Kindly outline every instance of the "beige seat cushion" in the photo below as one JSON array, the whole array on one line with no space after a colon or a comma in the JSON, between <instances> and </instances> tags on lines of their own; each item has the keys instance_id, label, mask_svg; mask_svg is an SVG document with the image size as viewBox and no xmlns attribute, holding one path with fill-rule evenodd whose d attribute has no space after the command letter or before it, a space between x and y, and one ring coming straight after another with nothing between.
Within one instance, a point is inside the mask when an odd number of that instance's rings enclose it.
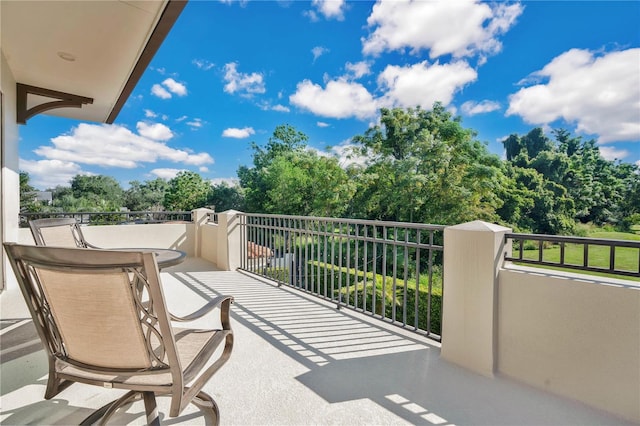
<instances>
[{"instance_id":1,"label":"beige seat cushion","mask_svg":"<svg viewBox=\"0 0 640 426\"><path fill-rule=\"evenodd\" d=\"M137 385L169 386L173 383L168 368L156 374L141 374L129 376L121 376L93 373L71 365L62 362L58 362L59 369L57 370L64 376L69 376L79 381L85 380L112 383L115 388L126 388ZM184 329L174 328L174 332L178 354L183 371L188 369L197 356L207 345L211 340L216 339L223 341L229 331L217 330Z\"/></svg>"}]
</instances>

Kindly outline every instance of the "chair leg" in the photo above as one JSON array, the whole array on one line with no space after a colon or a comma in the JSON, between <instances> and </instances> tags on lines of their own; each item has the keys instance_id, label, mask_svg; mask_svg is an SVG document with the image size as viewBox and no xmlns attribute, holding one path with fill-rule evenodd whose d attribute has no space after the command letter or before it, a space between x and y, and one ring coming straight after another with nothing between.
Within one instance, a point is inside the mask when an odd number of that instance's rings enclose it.
<instances>
[{"instance_id":1,"label":"chair leg","mask_svg":"<svg viewBox=\"0 0 640 426\"><path fill-rule=\"evenodd\" d=\"M96 424L105 425L108 419L114 414L116 410L137 398L141 396L140 392L134 391L129 391L118 399L107 404L95 411L80 423L81 426L87 426Z\"/></svg>"},{"instance_id":2,"label":"chair leg","mask_svg":"<svg viewBox=\"0 0 640 426\"><path fill-rule=\"evenodd\" d=\"M204 410L211 410L214 417L214 421L213 425L218 426L220 417L219 409L214 399L209 395L203 391L200 391L193 399L191 402L198 407Z\"/></svg>"},{"instance_id":3,"label":"chair leg","mask_svg":"<svg viewBox=\"0 0 640 426\"><path fill-rule=\"evenodd\" d=\"M129 391L117 400L110 402L92 413L79 424L82 426L90 426L95 424L104 425L119 408L142 397L145 407L146 421L149 426L160 426L160 418L155 395L153 392L149 392ZM191 401L195 405L204 411L210 411L213 417L213 426L219 426L219 409L215 401L211 396L201 390Z\"/></svg>"},{"instance_id":4,"label":"chair leg","mask_svg":"<svg viewBox=\"0 0 640 426\"><path fill-rule=\"evenodd\" d=\"M159 412L158 411L154 392L147 391L142 393L143 394L145 409L147 420L147 424L150 426L160 426Z\"/></svg>"}]
</instances>

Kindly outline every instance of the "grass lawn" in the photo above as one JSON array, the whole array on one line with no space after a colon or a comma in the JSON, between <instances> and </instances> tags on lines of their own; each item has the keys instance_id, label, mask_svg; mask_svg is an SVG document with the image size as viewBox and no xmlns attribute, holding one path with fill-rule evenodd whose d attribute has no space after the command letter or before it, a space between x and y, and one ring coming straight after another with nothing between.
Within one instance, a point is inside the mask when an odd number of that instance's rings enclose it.
<instances>
[{"instance_id":1,"label":"grass lawn","mask_svg":"<svg viewBox=\"0 0 640 426\"><path fill-rule=\"evenodd\" d=\"M640 255L640 250L636 248L621 247L615 249L615 265L616 269L626 271L637 272L639 267ZM610 259L610 251L609 247L594 245L589 245L588 266L602 268L608 268ZM580 244L565 244L565 262L572 265L583 265L584 251L584 246ZM596 238L620 240L640 241L640 235L635 234L609 231L597 231L589 234L589 238ZM543 260L550 262L560 262L560 245L550 245L543 249ZM581 273L592 275L614 277L636 281L640 281L640 278L628 277L612 274L585 271L581 271ZM524 258L537 260L539 256L539 249L524 250ZM566 268L556 267L540 266L543 268L559 270L567 270Z\"/></svg>"}]
</instances>

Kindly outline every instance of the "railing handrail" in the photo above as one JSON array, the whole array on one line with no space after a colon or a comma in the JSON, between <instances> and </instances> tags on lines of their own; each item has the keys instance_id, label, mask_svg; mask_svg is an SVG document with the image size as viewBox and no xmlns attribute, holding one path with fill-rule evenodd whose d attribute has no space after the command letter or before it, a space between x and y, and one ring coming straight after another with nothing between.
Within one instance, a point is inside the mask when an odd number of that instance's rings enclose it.
<instances>
[{"instance_id":1,"label":"railing handrail","mask_svg":"<svg viewBox=\"0 0 640 426\"><path fill-rule=\"evenodd\" d=\"M556 242L561 243L559 242L582 244L601 245L608 246L629 247L640 248L640 241L614 239L596 238L572 236L564 236L541 234L513 233L504 234L506 239L530 240Z\"/></svg>"},{"instance_id":2,"label":"railing handrail","mask_svg":"<svg viewBox=\"0 0 640 426\"><path fill-rule=\"evenodd\" d=\"M563 268L580 271L603 273L628 277L633 277L640 278L640 241L597 238L537 234L507 233L505 236L505 242L509 240L520 241L520 245L518 248L517 256L507 253L505 255L505 260L527 264ZM616 248L625 248L638 249L638 266L636 270L629 270L616 268ZM603 246L609 248L609 267L602 267L592 266L589 261L589 246ZM583 245L582 264L567 263L565 255L565 244L576 244ZM544 243L560 244L560 251L558 262L544 259ZM538 259L524 258L524 241L537 241Z\"/></svg>"},{"instance_id":3,"label":"railing handrail","mask_svg":"<svg viewBox=\"0 0 640 426\"><path fill-rule=\"evenodd\" d=\"M159 218L154 220L169 222L174 221L193 221L192 211L104 211L100 212L90 211L79 211L75 212L23 212L19 213L19 222L23 227L32 218L69 217L79 219L81 224L91 224L100 225L113 224L103 218L110 218L123 219L126 221L144 220L144 217L151 218ZM99 220L93 220L94 217L99 217ZM181 218L177 219L171 219L177 216Z\"/></svg>"},{"instance_id":4,"label":"railing handrail","mask_svg":"<svg viewBox=\"0 0 640 426\"><path fill-rule=\"evenodd\" d=\"M128 215L133 214L153 214L168 215L172 214L176 215L180 214L187 215L193 213L190 211L166 211L161 211L78 211L72 212L68 211L60 212L22 212L18 215L25 216L34 216L57 215L78 215L82 214L86 215L99 214L111 214L115 215L122 214Z\"/></svg>"},{"instance_id":5,"label":"railing handrail","mask_svg":"<svg viewBox=\"0 0 640 426\"><path fill-rule=\"evenodd\" d=\"M327 222L349 224L359 224L376 226L399 227L414 229L442 230L446 227L445 225L425 224L406 222L385 221L377 220L354 219L346 218L319 217L313 216L287 215L270 214L249 213L242 212L238 215L249 217L272 218L303 220L313 220Z\"/></svg>"}]
</instances>

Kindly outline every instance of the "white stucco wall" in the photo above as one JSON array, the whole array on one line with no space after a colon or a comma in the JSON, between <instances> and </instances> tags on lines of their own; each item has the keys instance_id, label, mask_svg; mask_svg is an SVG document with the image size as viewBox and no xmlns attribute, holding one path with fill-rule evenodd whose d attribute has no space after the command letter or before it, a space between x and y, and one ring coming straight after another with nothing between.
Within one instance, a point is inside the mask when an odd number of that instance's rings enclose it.
<instances>
[{"instance_id":1,"label":"white stucco wall","mask_svg":"<svg viewBox=\"0 0 640 426\"><path fill-rule=\"evenodd\" d=\"M102 248L166 248L184 251L189 256L195 256L194 238L195 228L194 223L167 223L163 224L121 225L82 226L82 232L88 242ZM29 228L22 228L19 232L18 242L25 244L34 244Z\"/></svg>"},{"instance_id":2,"label":"white stucco wall","mask_svg":"<svg viewBox=\"0 0 640 426\"><path fill-rule=\"evenodd\" d=\"M505 228L477 221L446 228L445 232L442 358L489 377L499 373L547 391L573 399L615 414L625 419L640 423L640 284L626 280L516 266L504 262L504 253L510 249L504 242Z\"/></svg>"},{"instance_id":3,"label":"white stucco wall","mask_svg":"<svg viewBox=\"0 0 640 426\"><path fill-rule=\"evenodd\" d=\"M532 268L514 267L501 270L499 275L498 334L498 369L501 373L554 393L566 396L614 413L632 421L640 422L640 286L629 281L581 276L577 274L551 272Z\"/></svg>"},{"instance_id":4,"label":"white stucco wall","mask_svg":"<svg viewBox=\"0 0 640 426\"><path fill-rule=\"evenodd\" d=\"M0 44L0 92L2 92L2 147L0 155L1 170L0 177L0 230L2 242L18 240L19 188L19 147L18 126L16 122L16 82L6 60ZM0 263L2 279L2 288L16 286L17 284L2 248L2 259Z\"/></svg>"}]
</instances>

